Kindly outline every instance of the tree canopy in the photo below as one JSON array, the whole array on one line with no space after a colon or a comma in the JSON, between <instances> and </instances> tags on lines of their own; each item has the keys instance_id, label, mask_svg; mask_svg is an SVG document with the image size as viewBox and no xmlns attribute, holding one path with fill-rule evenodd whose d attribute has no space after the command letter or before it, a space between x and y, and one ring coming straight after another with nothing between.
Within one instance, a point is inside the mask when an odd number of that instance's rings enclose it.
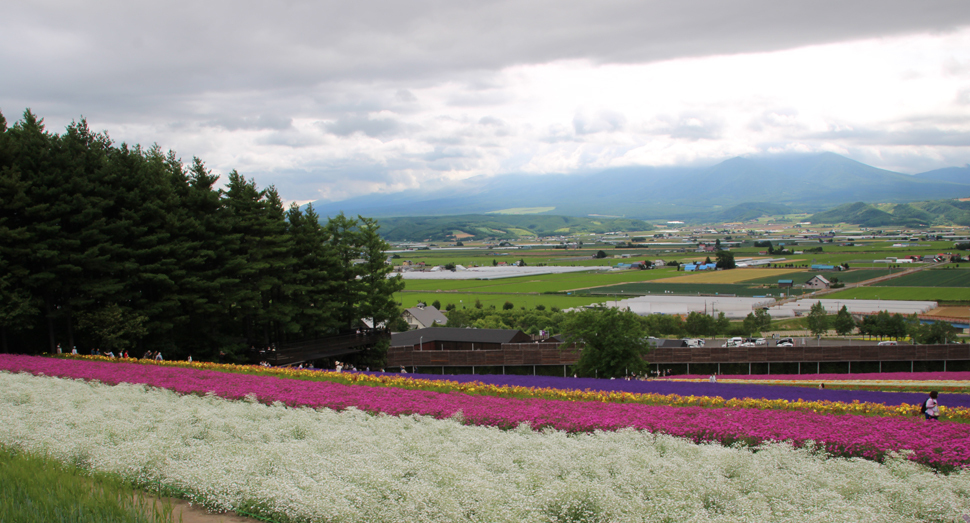
<instances>
[{"instance_id":1,"label":"tree canopy","mask_svg":"<svg viewBox=\"0 0 970 523\"><path fill-rule=\"evenodd\" d=\"M819 300L817 303L811 306L809 314L807 316L807 326L814 336L821 336L829 329L829 321L826 310Z\"/></svg>"},{"instance_id":2,"label":"tree canopy","mask_svg":"<svg viewBox=\"0 0 970 523\"><path fill-rule=\"evenodd\" d=\"M652 346L647 340L647 332L639 316L629 311L621 311L615 308L589 309L567 315L562 326L568 344L572 342L582 343L584 347L574 369L577 375L602 378L621 377L630 374L640 374L647 371L649 365L643 358Z\"/></svg>"},{"instance_id":3,"label":"tree canopy","mask_svg":"<svg viewBox=\"0 0 970 523\"><path fill-rule=\"evenodd\" d=\"M231 357L250 345L266 345L328 335L355 328L362 318L380 325L399 313L391 295L404 286L400 278L387 278L386 247L373 220L338 215L322 222L312 208L285 207L274 187L259 188L255 181L233 171L227 175L225 187L217 188L218 177L197 158L186 165L172 152L113 143L106 134L91 132L84 120L70 124L62 135L46 131L42 120L29 111L10 128L0 114L0 334L4 351L15 345L19 352L52 351L58 342L84 351L93 347L164 351L168 357L211 357L222 350Z\"/></svg>"}]
</instances>

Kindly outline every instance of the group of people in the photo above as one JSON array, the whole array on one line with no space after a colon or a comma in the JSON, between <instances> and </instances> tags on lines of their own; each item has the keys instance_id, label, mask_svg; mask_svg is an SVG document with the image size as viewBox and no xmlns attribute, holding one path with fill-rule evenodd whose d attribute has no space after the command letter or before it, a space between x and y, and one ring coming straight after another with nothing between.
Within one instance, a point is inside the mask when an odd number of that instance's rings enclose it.
<instances>
[{"instance_id":1,"label":"group of people","mask_svg":"<svg viewBox=\"0 0 970 523\"><path fill-rule=\"evenodd\" d=\"M142 357L142 359L147 359L151 360L162 361L163 359L162 355L160 351L155 351L147 350ZM191 362L191 356L189 356L189 362ZM127 358L127 351L126 356Z\"/></svg>"}]
</instances>

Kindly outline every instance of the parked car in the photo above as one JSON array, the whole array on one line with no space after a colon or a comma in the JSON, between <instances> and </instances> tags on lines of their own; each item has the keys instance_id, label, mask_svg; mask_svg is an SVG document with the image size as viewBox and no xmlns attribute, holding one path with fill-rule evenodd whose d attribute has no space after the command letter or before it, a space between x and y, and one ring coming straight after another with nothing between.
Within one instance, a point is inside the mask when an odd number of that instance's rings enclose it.
<instances>
[{"instance_id":1,"label":"parked car","mask_svg":"<svg viewBox=\"0 0 970 523\"><path fill-rule=\"evenodd\" d=\"M877 346L897 346L898 342L894 340L888 340L884 341L878 342Z\"/></svg>"},{"instance_id":2,"label":"parked car","mask_svg":"<svg viewBox=\"0 0 970 523\"><path fill-rule=\"evenodd\" d=\"M753 342L749 341L741 344L740 347L754 347L757 345Z\"/></svg>"},{"instance_id":3,"label":"parked car","mask_svg":"<svg viewBox=\"0 0 970 523\"><path fill-rule=\"evenodd\" d=\"M776 346L783 347L793 347L795 344L793 338L782 338L777 341Z\"/></svg>"},{"instance_id":4,"label":"parked car","mask_svg":"<svg viewBox=\"0 0 970 523\"><path fill-rule=\"evenodd\" d=\"M739 337L734 337L727 340L721 347L738 347L744 342L743 338Z\"/></svg>"},{"instance_id":5,"label":"parked car","mask_svg":"<svg viewBox=\"0 0 970 523\"><path fill-rule=\"evenodd\" d=\"M754 342L756 346L766 346L768 341L764 338L755 338Z\"/></svg>"},{"instance_id":6,"label":"parked car","mask_svg":"<svg viewBox=\"0 0 970 523\"><path fill-rule=\"evenodd\" d=\"M705 340L701 339L684 338L683 341L685 341L688 347L693 348L701 347L705 345Z\"/></svg>"}]
</instances>

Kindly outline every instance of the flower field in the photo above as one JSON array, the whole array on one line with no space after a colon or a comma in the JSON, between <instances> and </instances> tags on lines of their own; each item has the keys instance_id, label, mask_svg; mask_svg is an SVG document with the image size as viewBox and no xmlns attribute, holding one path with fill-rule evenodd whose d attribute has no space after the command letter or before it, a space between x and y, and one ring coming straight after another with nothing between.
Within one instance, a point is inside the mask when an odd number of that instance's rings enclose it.
<instances>
[{"instance_id":1,"label":"flower field","mask_svg":"<svg viewBox=\"0 0 970 523\"><path fill-rule=\"evenodd\" d=\"M459 418L466 424L510 429L526 423L536 430L548 428L569 433L590 433L603 430L614 431L627 428L682 437L697 442L755 445L773 441L784 441L841 456L860 457L880 461L890 452L907 452L911 460L946 470L970 465L970 424L945 422L929 423L908 414L913 407L882 405L882 414L898 411L906 416L856 416L819 413L812 406L823 408L824 404L805 401L796 410L775 410L764 408L765 400L747 399L731 404L708 397L687 397L682 407L611 401L603 402L527 398L523 399L474 394L479 384L471 384L464 392L441 392L392 387L369 387L322 381L310 381L174 367L0 355L0 370L19 371L113 384L122 383L140 384L171 390L181 394L211 394L233 400L251 398L264 403L281 403L288 406L342 410L352 407L367 412L398 416L416 414L442 419ZM852 412L852 405L840 407Z\"/></svg>"},{"instance_id":2,"label":"flower field","mask_svg":"<svg viewBox=\"0 0 970 523\"><path fill-rule=\"evenodd\" d=\"M0 444L123 477L141 484L178 492L215 510L240 509L282 522L461 522L644 522L648 521L749 522L797 521L816 522L958 522L970 509L970 473L939 474L909 460L891 457L883 463L859 459L841 459L780 443L761 444L757 452L629 429L570 434L550 429L537 431L523 424L511 430L463 424L458 417L371 415L354 408L337 410L293 408L278 402L267 406L253 398L283 385L336 385L187 369L47 359L78 368L78 372L118 381L106 368L160 376L185 391L200 385L216 394L178 394L171 389L0 372ZM215 395L242 393L253 384L249 380L268 382L240 402ZM397 394L420 391L340 385L357 390ZM929 437L964 437L945 433L923 433ZM12 367L12 357L1 356L5 367ZM953 423L937 423L938 427L963 427ZM304 393L297 387L282 395ZM32 359L17 357L23 367Z\"/></svg>"},{"instance_id":3,"label":"flower field","mask_svg":"<svg viewBox=\"0 0 970 523\"><path fill-rule=\"evenodd\" d=\"M729 383L709 384L703 379L690 384L674 379L643 382L633 381L505 375L437 375L382 373L339 373L301 369L278 368L264 369L258 367L198 362L192 363L172 361L125 360L141 365L203 369L239 373L379 386L506 397L650 404L648 405L727 407L806 411L836 414L851 414L911 416L917 413L919 404L925 397L925 391L907 394L840 390L810 390L802 386L779 387L757 381L741 386ZM941 398L941 411L946 420L970 422L970 396L943 394ZM99 356L61 356L65 359L112 362L122 361ZM950 392L944 387L936 387L941 392Z\"/></svg>"}]
</instances>

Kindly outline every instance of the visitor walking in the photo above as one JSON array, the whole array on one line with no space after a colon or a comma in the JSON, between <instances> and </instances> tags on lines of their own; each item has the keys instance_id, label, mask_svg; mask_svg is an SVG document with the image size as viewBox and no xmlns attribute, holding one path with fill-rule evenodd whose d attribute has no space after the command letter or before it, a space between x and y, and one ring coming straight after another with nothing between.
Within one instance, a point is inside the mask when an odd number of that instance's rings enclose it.
<instances>
[{"instance_id":1,"label":"visitor walking","mask_svg":"<svg viewBox=\"0 0 970 523\"><path fill-rule=\"evenodd\" d=\"M937 391L931 391L928 398L924 401L922 409L921 408L926 420L938 421L939 416L938 393Z\"/></svg>"}]
</instances>

